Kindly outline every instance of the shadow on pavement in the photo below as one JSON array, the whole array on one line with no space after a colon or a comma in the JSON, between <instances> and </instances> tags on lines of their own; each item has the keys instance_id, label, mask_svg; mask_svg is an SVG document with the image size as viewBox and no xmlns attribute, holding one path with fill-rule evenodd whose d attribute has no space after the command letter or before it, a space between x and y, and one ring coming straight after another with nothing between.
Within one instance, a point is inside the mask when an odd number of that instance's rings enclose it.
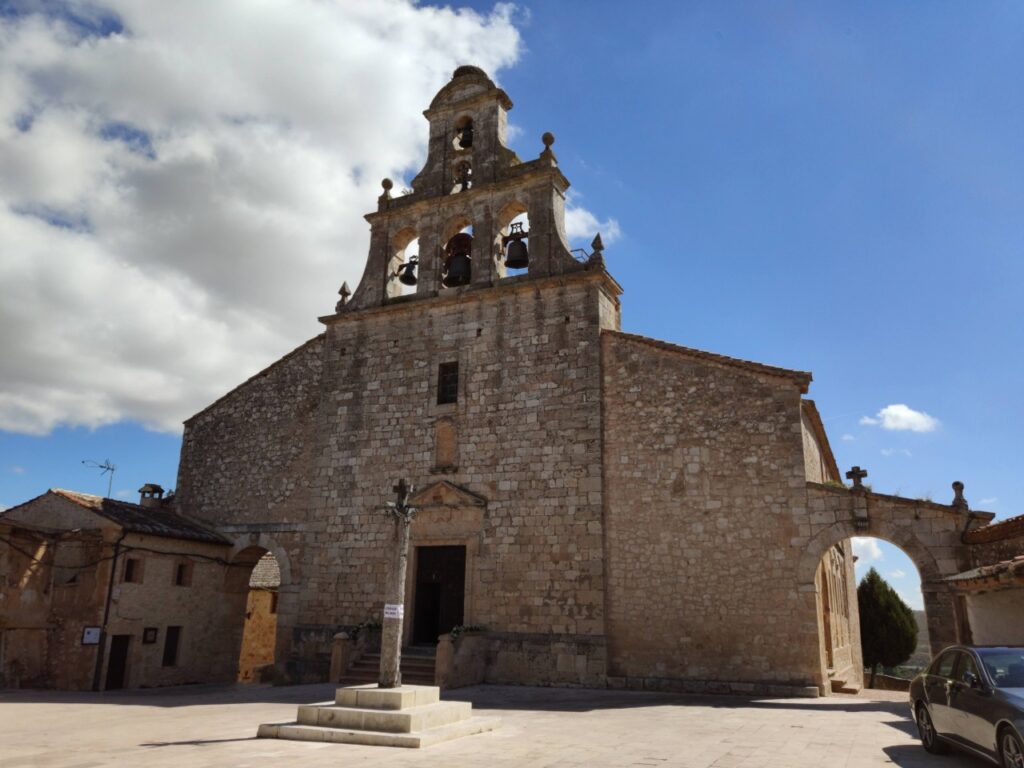
<instances>
[{"instance_id":1,"label":"shadow on pavement","mask_svg":"<svg viewBox=\"0 0 1024 768\"><path fill-rule=\"evenodd\" d=\"M948 764L948 756L935 756L928 753L918 745L884 746L882 750L892 763L903 768L934 768ZM959 759L956 765L974 768L991 768L992 764L978 757L959 751L954 751L955 756Z\"/></svg>"},{"instance_id":2,"label":"shadow on pavement","mask_svg":"<svg viewBox=\"0 0 1024 768\"><path fill-rule=\"evenodd\" d=\"M200 705L266 703L304 703L333 699L336 685L326 684L287 686L272 686L268 684L251 684L217 685L197 684L193 685L100 692L73 692L25 689L0 691L0 708L5 704L92 704L160 707L183 707Z\"/></svg>"},{"instance_id":3,"label":"shadow on pavement","mask_svg":"<svg viewBox=\"0 0 1024 768\"><path fill-rule=\"evenodd\" d=\"M627 708L665 706L692 706L722 709L752 708L784 710L867 712L888 712L910 723L908 706L902 701L863 699L852 696L838 696L815 699L794 698L790 699L723 695L679 694L633 691L615 691L604 689L558 688L491 685L483 685L443 692L444 699L472 702L475 708L490 709L579 712Z\"/></svg>"}]
</instances>

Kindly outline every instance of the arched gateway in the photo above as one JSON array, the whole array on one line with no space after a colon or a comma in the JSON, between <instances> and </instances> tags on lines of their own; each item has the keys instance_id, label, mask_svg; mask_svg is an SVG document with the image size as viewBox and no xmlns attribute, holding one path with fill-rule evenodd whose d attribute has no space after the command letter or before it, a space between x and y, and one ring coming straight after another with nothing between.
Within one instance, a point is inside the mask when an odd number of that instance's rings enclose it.
<instances>
[{"instance_id":1,"label":"arched gateway","mask_svg":"<svg viewBox=\"0 0 1024 768\"><path fill-rule=\"evenodd\" d=\"M896 545L908 555L918 569L928 623L929 642L933 653L951 644L962 641L966 617L947 579L969 567L969 556L963 537L966 531L992 520L992 513L971 512L962 498L960 483L954 484L956 497L950 505L875 493L856 481L852 488L816 483L807 483L809 524L804 535L793 539L793 546L802 552L797 571L797 588L805 610L821 613L820 584L816 584L816 576L822 559L832 546L854 537L876 537ZM819 668L814 681L823 690L828 680L825 640L818 622L801 624L800 643L809 650L816 648Z\"/></svg>"}]
</instances>

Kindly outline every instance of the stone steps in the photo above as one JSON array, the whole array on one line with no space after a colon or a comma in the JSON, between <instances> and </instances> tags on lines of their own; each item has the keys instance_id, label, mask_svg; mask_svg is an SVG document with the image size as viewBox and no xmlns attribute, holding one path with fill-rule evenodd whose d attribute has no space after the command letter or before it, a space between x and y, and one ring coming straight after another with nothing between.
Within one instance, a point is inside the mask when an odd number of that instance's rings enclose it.
<instances>
[{"instance_id":1,"label":"stone steps","mask_svg":"<svg viewBox=\"0 0 1024 768\"><path fill-rule=\"evenodd\" d=\"M474 717L469 702L440 702L440 689L435 686L404 685L391 689L380 689L374 684L338 688L334 702L299 706L296 722L264 724L260 726L257 735L262 738L278 738L296 740L414 748L429 746L439 742L492 730L498 726L498 719Z\"/></svg>"},{"instance_id":2,"label":"stone steps","mask_svg":"<svg viewBox=\"0 0 1024 768\"><path fill-rule=\"evenodd\" d=\"M433 656L419 655L408 655L402 654L401 666L402 682L414 685L433 685L435 681L435 669L436 661ZM369 653L364 655L350 666L341 677L340 682L347 685L354 685L366 683L377 683L379 674L380 657L379 653Z\"/></svg>"}]
</instances>

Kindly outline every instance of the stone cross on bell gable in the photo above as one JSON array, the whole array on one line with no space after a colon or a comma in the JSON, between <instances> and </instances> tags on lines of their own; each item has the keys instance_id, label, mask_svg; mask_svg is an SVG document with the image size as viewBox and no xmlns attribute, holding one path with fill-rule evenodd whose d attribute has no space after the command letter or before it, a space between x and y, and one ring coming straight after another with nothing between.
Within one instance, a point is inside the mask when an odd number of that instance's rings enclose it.
<instances>
[{"instance_id":1,"label":"stone cross on bell gable","mask_svg":"<svg viewBox=\"0 0 1024 768\"><path fill-rule=\"evenodd\" d=\"M846 478L852 480L854 490L863 490L864 488L862 481L868 476L868 472L858 466L854 466L845 474Z\"/></svg>"}]
</instances>

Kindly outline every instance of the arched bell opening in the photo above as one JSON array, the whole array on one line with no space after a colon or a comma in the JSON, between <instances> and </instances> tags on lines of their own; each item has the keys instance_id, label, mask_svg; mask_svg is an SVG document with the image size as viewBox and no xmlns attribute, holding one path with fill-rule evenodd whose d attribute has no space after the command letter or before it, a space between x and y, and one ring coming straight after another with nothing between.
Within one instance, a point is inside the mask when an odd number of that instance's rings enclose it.
<instances>
[{"instance_id":1,"label":"arched bell opening","mask_svg":"<svg viewBox=\"0 0 1024 768\"><path fill-rule=\"evenodd\" d=\"M466 191L472 188L473 182L472 174L473 174L471 159L465 158L456 158L452 165L452 183L451 194L455 194Z\"/></svg>"},{"instance_id":2,"label":"arched bell opening","mask_svg":"<svg viewBox=\"0 0 1024 768\"><path fill-rule=\"evenodd\" d=\"M468 285L472 278L473 227L467 218L458 218L446 230L447 239L442 249L441 272L441 285L445 288L452 288Z\"/></svg>"},{"instance_id":3,"label":"arched bell opening","mask_svg":"<svg viewBox=\"0 0 1024 768\"><path fill-rule=\"evenodd\" d=\"M388 298L409 295L415 293L419 277L419 241L418 234L413 230L407 228L396 234L392 239L391 256L389 260L387 282L385 291Z\"/></svg>"},{"instance_id":4,"label":"arched bell opening","mask_svg":"<svg viewBox=\"0 0 1024 768\"><path fill-rule=\"evenodd\" d=\"M473 119L468 115L464 115L455 120L452 141L452 147L457 152L470 151L473 145L474 131Z\"/></svg>"},{"instance_id":5,"label":"arched bell opening","mask_svg":"<svg viewBox=\"0 0 1024 768\"><path fill-rule=\"evenodd\" d=\"M504 207L498 217L498 233L494 242L494 257L496 261L495 269L499 278L509 277L527 273L529 264L529 216L525 205L516 202Z\"/></svg>"}]
</instances>

